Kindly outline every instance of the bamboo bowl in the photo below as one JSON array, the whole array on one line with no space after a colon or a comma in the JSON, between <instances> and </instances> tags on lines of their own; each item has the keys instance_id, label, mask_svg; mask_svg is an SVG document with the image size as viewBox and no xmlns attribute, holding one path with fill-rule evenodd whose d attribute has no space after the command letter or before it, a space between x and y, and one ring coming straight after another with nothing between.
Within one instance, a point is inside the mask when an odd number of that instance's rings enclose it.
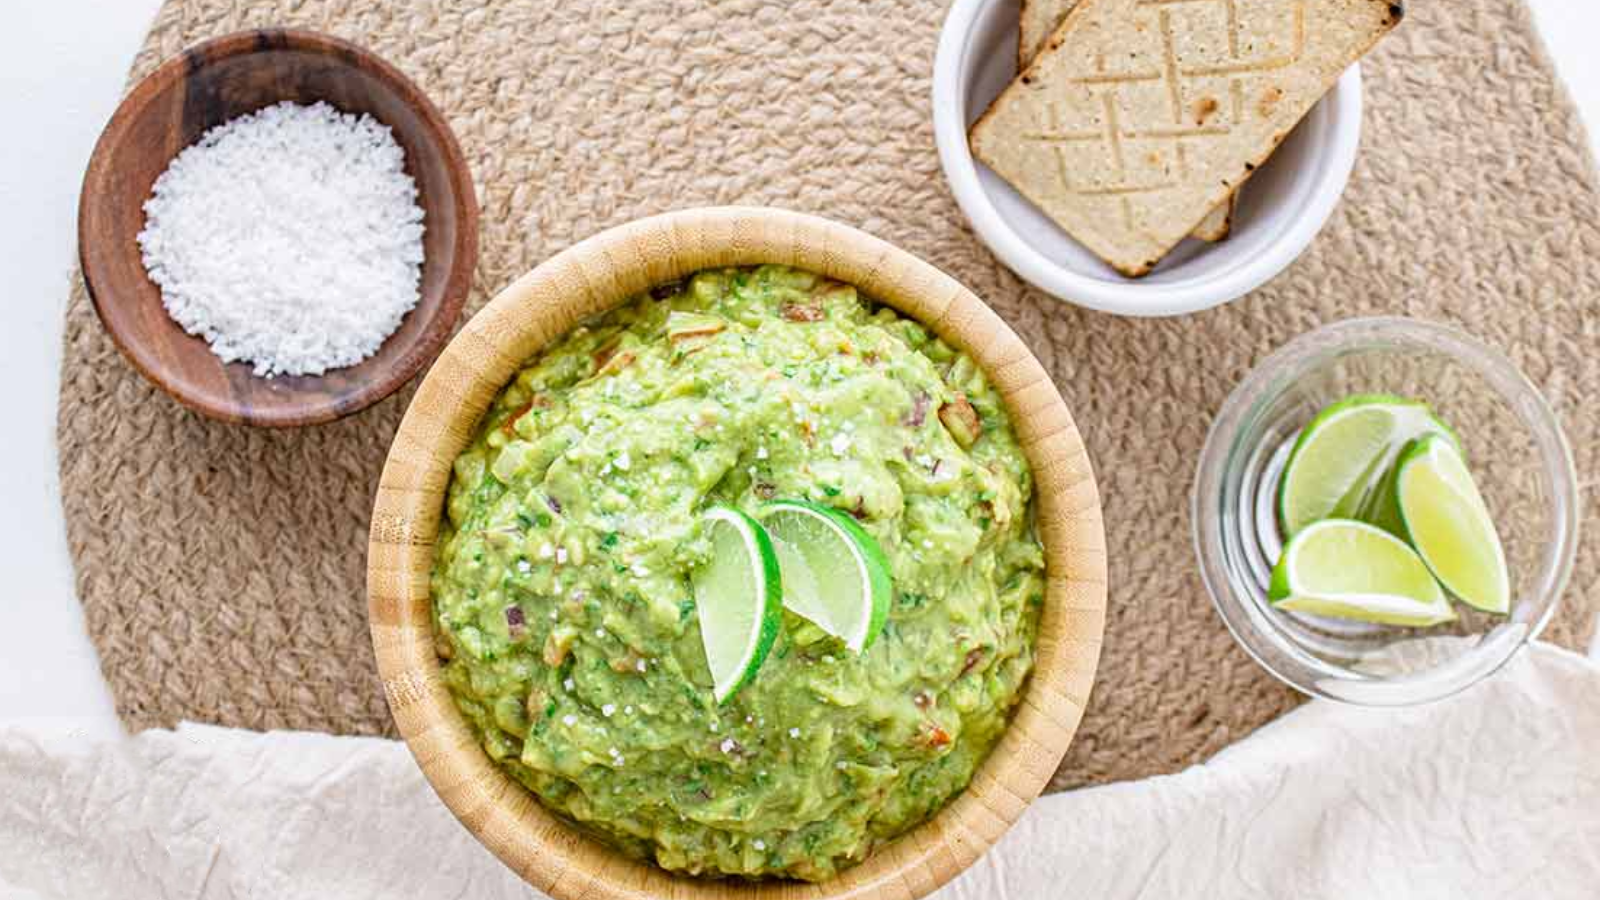
<instances>
[{"instance_id":1,"label":"bamboo bowl","mask_svg":"<svg viewBox=\"0 0 1600 900\"><path fill-rule=\"evenodd\" d=\"M829 220L774 209L710 208L654 216L601 233L553 257L503 290L451 341L423 381L396 434L379 484L371 526L368 563L369 620L378 668L395 722L422 769L447 806L493 853L536 888L562 900L625 900L753 897L812 898L921 898L956 876L998 840L1048 782L1074 735L1094 680L1105 618L1106 554L1099 496L1086 449L1065 404L1042 367L1013 332L976 296L944 273L887 243ZM1046 554L1047 592L1037 645L1037 665L1006 733L964 792L929 821L824 883L716 881L682 877L625 857L559 821L487 758L440 681L428 588L437 532L453 461L469 442L484 411L524 361L577 324L651 287L709 267L765 263L792 264L842 281L920 321L973 356L1002 395L1034 473L1038 531Z\"/></svg>"}]
</instances>

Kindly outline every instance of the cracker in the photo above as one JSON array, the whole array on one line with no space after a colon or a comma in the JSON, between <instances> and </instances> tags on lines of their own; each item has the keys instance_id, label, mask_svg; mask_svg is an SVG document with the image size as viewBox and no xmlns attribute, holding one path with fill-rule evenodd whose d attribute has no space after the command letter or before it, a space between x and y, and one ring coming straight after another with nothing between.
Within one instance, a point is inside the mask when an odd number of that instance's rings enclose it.
<instances>
[{"instance_id":1,"label":"cracker","mask_svg":"<svg viewBox=\"0 0 1600 900\"><path fill-rule=\"evenodd\" d=\"M1003 177L1080 242L1127 276L1143 275L1250 176L1340 75L1403 17L1403 7L1387 0L1081 0L1050 38L1044 52L997 99L973 127L969 138L975 156Z\"/></svg>"},{"instance_id":2,"label":"cracker","mask_svg":"<svg viewBox=\"0 0 1600 900\"><path fill-rule=\"evenodd\" d=\"M1026 69L1050 39L1050 35L1073 8L1078 5L1078 0L1022 0L1022 9L1018 17L1019 30L1016 45L1016 70Z\"/></svg>"},{"instance_id":3,"label":"cracker","mask_svg":"<svg viewBox=\"0 0 1600 900\"><path fill-rule=\"evenodd\" d=\"M1042 48L1079 0L1022 0L1019 17L1018 72L1024 71ZM1197 239L1213 243L1223 241L1230 235L1237 206L1237 194L1224 204L1215 207L1191 234Z\"/></svg>"},{"instance_id":4,"label":"cracker","mask_svg":"<svg viewBox=\"0 0 1600 900\"><path fill-rule=\"evenodd\" d=\"M1213 208L1191 233L1192 237L1202 241L1214 243L1226 240L1231 234L1234 217L1236 213L1238 192L1236 191L1227 201Z\"/></svg>"},{"instance_id":5,"label":"cracker","mask_svg":"<svg viewBox=\"0 0 1600 900\"><path fill-rule=\"evenodd\" d=\"M1044 47L1049 38L1079 0L1022 0L1019 17L1018 72L1025 69Z\"/></svg>"}]
</instances>

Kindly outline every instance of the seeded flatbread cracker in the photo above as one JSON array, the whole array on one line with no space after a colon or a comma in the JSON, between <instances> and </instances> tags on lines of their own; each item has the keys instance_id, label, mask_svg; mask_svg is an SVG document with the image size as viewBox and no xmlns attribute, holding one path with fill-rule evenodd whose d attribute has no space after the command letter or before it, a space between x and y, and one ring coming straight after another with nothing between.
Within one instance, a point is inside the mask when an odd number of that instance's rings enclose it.
<instances>
[{"instance_id":1,"label":"seeded flatbread cracker","mask_svg":"<svg viewBox=\"0 0 1600 900\"><path fill-rule=\"evenodd\" d=\"M1018 70L1023 71L1044 47L1051 34L1061 23L1079 0L1022 0L1019 15Z\"/></svg>"},{"instance_id":2,"label":"seeded flatbread cracker","mask_svg":"<svg viewBox=\"0 0 1600 900\"><path fill-rule=\"evenodd\" d=\"M1215 243L1225 240L1231 235L1232 225L1237 206L1238 191L1235 191L1224 203L1213 208L1192 232L1191 236L1203 241Z\"/></svg>"},{"instance_id":3,"label":"seeded flatbread cracker","mask_svg":"<svg viewBox=\"0 0 1600 900\"><path fill-rule=\"evenodd\" d=\"M1143 275L1254 172L1344 70L1403 18L1402 5L1384 0L1081 0L1051 37L1044 52L997 99L973 127L969 138L975 156L1003 177L1079 241L1127 276Z\"/></svg>"},{"instance_id":4,"label":"seeded flatbread cracker","mask_svg":"<svg viewBox=\"0 0 1600 900\"><path fill-rule=\"evenodd\" d=\"M1018 71L1024 71L1047 42L1050 36L1076 5L1079 0L1022 0L1019 18ZM1220 242L1230 236L1237 205L1237 192L1224 203L1215 207L1192 233L1191 237L1208 242Z\"/></svg>"}]
</instances>

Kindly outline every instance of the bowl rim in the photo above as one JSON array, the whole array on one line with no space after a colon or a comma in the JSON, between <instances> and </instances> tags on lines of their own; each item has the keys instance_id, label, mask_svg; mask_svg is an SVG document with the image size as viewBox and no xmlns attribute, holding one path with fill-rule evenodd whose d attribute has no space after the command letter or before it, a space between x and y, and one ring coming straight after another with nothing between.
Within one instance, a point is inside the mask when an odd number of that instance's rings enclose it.
<instances>
[{"instance_id":1,"label":"bowl rim","mask_svg":"<svg viewBox=\"0 0 1600 900\"><path fill-rule=\"evenodd\" d=\"M1559 609L1572 574L1581 537L1582 497L1570 444L1557 414L1531 380L1505 354L1452 324L1400 316L1371 316L1333 321L1288 340L1255 365L1230 392L1212 422L1198 460L1189 502L1193 545L1202 582L1216 612L1239 647L1274 678L1305 695L1359 707L1399 707L1427 704L1458 694L1504 668L1544 631ZM1476 370L1517 414L1534 438L1541 465L1551 482L1552 517L1558 537L1545 552L1533 591L1551 601L1531 623L1504 623L1452 665L1399 678L1360 683L1357 691L1330 691L1308 673L1291 672L1264 653L1263 646L1277 647L1278 641L1239 593L1227 572L1221 517L1214 515L1238 434L1265 396L1286 386L1287 375L1320 359L1335 359L1355 346L1425 345Z\"/></svg>"},{"instance_id":2,"label":"bowl rim","mask_svg":"<svg viewBox=\"0 0 1600 900\"><path fill-rule=\"evenodd\" d=\"M228 423L277 428L324 424L358 413L390 395L420 372L443 348L460 316L477 266L479 207L470 169L459 142L444 115L415 82L377 54L342 38L306 29L274 27L241 30L195 43L166 59L125 94L95 143L78 195L78 259L85 289L100 322L122 354L146 380L192 411ZM430 327L420 334L411 350L347 395L318 397L313 387L295 392L308 400L300 406L258 408L231 402L228 396L193 390L189 384L169 377L160 355L125 333L102 313L102 304L120 302L123 294L94 251L93 232L109 213L98 201L104 186L118 177L112 158L127 133L158 95L187 79L199 59L204 66L230 58L285 50L308 51L347 67L361 66L393 89L417 112L441 153L450 176L457 223L452 263L438 304L431 308Z\"/></svg>"},{"instance_id":3,"label":"bowl rim","mask_svg":"<svg viewBox=\"0 0 1600 900\"><path fill-rule=\"evenodd\" d=\"M955 0L942 28L936 52L931 90L935 137L942 170L961 209L979 237L1008 268L1039 289L1060 300L1092 310L1130 317L1165 317L1199 312L1236 300L1280 274L1302 254L1332 215L1354 169L1362 126L1362 81L1359 63L1351 64L1320 102L1332 104L1332 124L1323 136L1322 162L1309 189L1310 203L1258 253L1206 278L1166 282L1137 281L1113 282L1087 277L1053 261L1020 236L992 202L979 179L978 165L969 148L965 115L969 85L965 76L977 19L994 0Z\"/></svg>"},{"instance_id":4,"label":"bowl rim","mask_svg":"<svg viewBox=\"0 0 1600 900\"><path fill-rule=\"evenodd\" d=\"M385 464L375 500L368 552L368 616L379 673L397 727L424 773L449 808L493 853L535 887L561 900L764 895L798 898L893 896L920 898L956 876L997 840L1047 784L1079 725L1097 667L1106 614L1106 550L1099 495L1086 448L1065 404L1043 367L1005 323L968 289L916 256L853 228L813 216L773 208L719 207L670 212L614 227L561 252L507 286L463 327L428 372L405 413ZM931 819L826 882L729 882L684 878L624 857L561 823L486 757L440 681L428 589L434 546L453 460L470 440L485 409L526 359L571 328L645 290L704 268L763 262L792 264L845 281L920 321L973 355L1004 399L1034 473L1037 530L1046 552L1047 580L1036 665L1005 733L965 790Z\"/></svg>"}]
</instances>

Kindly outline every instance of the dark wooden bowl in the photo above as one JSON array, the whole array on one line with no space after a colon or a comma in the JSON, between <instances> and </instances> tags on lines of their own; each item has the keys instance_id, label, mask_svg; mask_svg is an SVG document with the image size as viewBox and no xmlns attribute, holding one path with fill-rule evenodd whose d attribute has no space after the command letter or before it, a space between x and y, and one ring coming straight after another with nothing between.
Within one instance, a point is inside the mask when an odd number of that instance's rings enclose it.
<instances>
[{"instance_id":1,"label":"dark wooden bowl","mask_svg":"<svg viewBox=\"0 0 1600 900\"><path fill-rule=\"evenodd\" d=\"M214 419L253 425L296 426L327 422L370 406L408 381L440 352L459 317L476 265L478 208L469 170L456 139L441 113L402 72L363 49L333 37L302 31L263 28L206 41L163 63L124 99L98 141L85 176L79 208L79 250L85 280L98 315L121 350L140 372L183 404ZM209 129L241 115L286 100L308 104L323 100L347 113L366 113L391 128L406 155L406 169L418 186L425 230L419 303L375 355L358 364L316 376L256 377L246 363L224 364L201 338L189 335L169 317L143 265L136 238L146 222L143 207L155 181L175 156Z\"/></svg>"}]
</instances>

